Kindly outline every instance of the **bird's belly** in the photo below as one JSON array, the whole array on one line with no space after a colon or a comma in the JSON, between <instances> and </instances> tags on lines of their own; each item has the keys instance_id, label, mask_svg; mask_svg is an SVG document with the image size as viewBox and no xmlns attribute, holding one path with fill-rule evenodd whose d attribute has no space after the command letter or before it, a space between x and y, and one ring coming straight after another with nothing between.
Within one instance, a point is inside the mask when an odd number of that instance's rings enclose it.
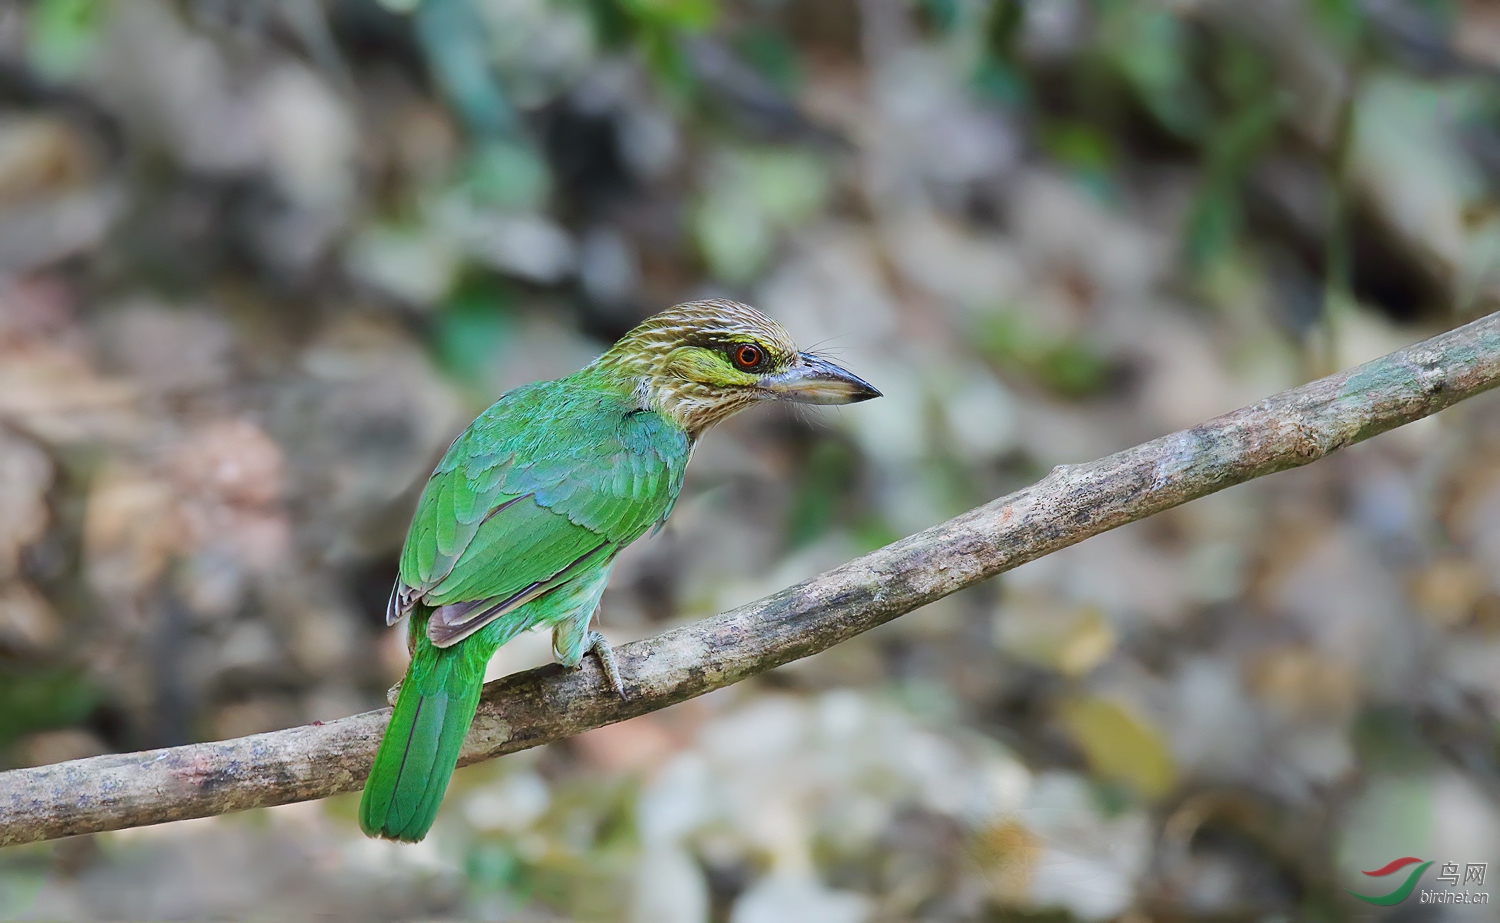
<instances>
[{"instance_id":1,"label":"bird's belly","mask_svg":"<svg viewBox=\"0 0 1500 923\"><path fill-rule=\"evenodd\" d=\"M611 560L591 573L585 573L526 603L498 618L477 633L497 648L522 631L547 630L563 625L578 622L586 623L591 619L609 579L613 561Z\"/></svg>"}]
</instances>

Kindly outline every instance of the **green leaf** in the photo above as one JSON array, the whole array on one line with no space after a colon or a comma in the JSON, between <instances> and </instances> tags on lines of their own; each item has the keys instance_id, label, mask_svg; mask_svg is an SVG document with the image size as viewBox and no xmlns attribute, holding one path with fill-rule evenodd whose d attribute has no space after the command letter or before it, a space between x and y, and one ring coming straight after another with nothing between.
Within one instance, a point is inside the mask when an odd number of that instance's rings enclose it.
<instances>
[{"instance_id":1,"label":"green leaf","mask_svg":"<svg viewBox=\"0 0 1500 923\"><path fill-rule=\"evenodd\" d=\"M83 671L71 668L27 670L8 668L0 674L0 748L26 734L73 725L83 720L95 706L98 696Z\"/></svg>"},{"instance_id":2,"label":"green leaf","mask_svg":"<svg viewBox=\"0 0 1500 923\"><path fill-rule=\"evenodd\" d=\"M778 233L798 226L820 213L831 183L825 165L815 155L792 149L762 148L724 151L717 159L708 188L694 208L690 221L700 252L717 278L731 282L748 282L764 265L772 251Z\"/></svg>"},{"instance_id":3,"label":"green leaf","mask_svg":"<svg viewBox=\"0 0 1500 923\"><path fill-rule=\"evenodd\" d=\"M1345 55L1352 53L1362 40L1364 29L1364 15L1357 0L1314 0L1310 5L1312 21L1316 28Z\"/></svg>"},{"instance_id":4,"label":"green leaf","mask_svg":"<svg viewBox=\"0 0 1500 923\"><path fill-rule=\"evenodd\" d=\"M456 379L477 385L486 385L496 356L512 329L508 312L510 299L506 293L492 286L470 285L462 287L444 305L435 328L435 347L441 367Z\"/></svg>"},{"instance_id":5,"label":"green leaf","mask_svg":"<svg viewBox=\"0 0 1500 923\"><path fill-rule=\"evenodd\" d=\"M973 339L981 353L1001 368L1018 370L1042 386L1064 397L1083 398L1100 392L1108 387L1115 370L1115 363L1099 352L1086 340L1079 336L1051 334L1038 329L1019 311L1003 310L985 317L976 327Z\"/></svg>"},{"instance_id":6,"label":"green leaf","mask_svg":"<svg viewBox=\"0 0 1500 923\"><path fill-rule=\"evenodd\" d=\"M985 35L986 45L991 55L1007 61L1013 58L1016 46L1022 34L1026 19L1025 0L996 0L985 23Z\"/></svg>"},{"instance_id":7,"label":"green leaf","mask_svg":"<svg viewBox=\"0 0 1500 923\"><path fill-rule=\"evenodd\" d=\"M803 73L796 48L783 35L765 27L751 27L734 40L735 47L741 56L764 77L784 91L792 94L803 83Z\"/></svg>"},{"instance_id":8,"label":"green leaf","mask_svg":"<svg viewBox=\"0 0 1500 923\"><path fill-rule=\"evenodd\" d=\"M413 25L415 34L422 48L429 72L453 109L461 116L470 132L478 137L492 139L515 136L519 129L518 117L492 65L490 28L471 0L425 0L414 9Z\"/></svg>"},{"instance_id":9,"label":"green leaf","mask_svg":"<svg viewBox=\"0 0 1500 923\"><path fill-rule=\"evenodd\" d=\"M1184 249L1188 264L1194 271L1202 271L1228 254L1241 226L1241 212L1237 192L1221 183L1208 183L1201 189L1188 214L1184 231Z\"/></svg>"},{"instance_id":10,"label":"green leaf","mask_svg":"<svg viewBox=\"0 0 1500 923\"><path fill-rule=\"evenodd\" d=\"M100 0L38 0L28 19L29 30L27 52L33 66L45 76L55 79L65 79L78 74L93 54L103 19L103 8Z\"/></svg>"},{"instance_id":11,"label":"green leaf","mask_svg":"<svg viewBox=\"0 0 1500 923\"><path fill-rule=\"evenodd\" d=\"M772 245L772 233L763 215L747 196L723 194L706 196L696 207L692 216L692 226L699 249L714 276L729 282L747 282L759 271L769 257Z\"/></svg>"},{"instance_id":12,"label":"green leaf","mask_svg":"<svg viewBox=\"0 0 1500 923\"><path fill-rule=\"evenodd\" d=\"M1118 199L1117 186L1113 173L1119 158L1112 138L1096 126L1078 122L1056 122L1042 127L1039 134L1040 144L1046 153L1069 170L1080 183L1102 202L1113 202Z\"/></svg>"},{"instance_id":13,"label":"green leaf","mask_svg":"<svg viewBox=\"0 0 1500 923\"><path fill-rule=\"evenodd\" d=\"M948 34L958 25L960 17L960 0L922 0L921 7L929 21L937 32L941 34Z\"/></svg>"},{"instance_id":14,"label":"green leaf","mask_svg":"<svg viewBox=\"0 0 1500 923\"><path fill-rule=\"evenodd\" d=\"M826 168L816 156L803 151L770 149L752 153L743 160L743 168L751 195L769 222L779 228L786 229L800 225L819 213L827 197L830 181Z\"/></svg>"},{"instance_id":15,"label":"green leaf","mask_svg":"<svg viewBox=\"0 0 1500 923\"><path fill-rule=\"evenodd\" d=\"M620 0L621 7L629 14L646 22L677 29L695 31L705 29L714 23L718 14L717 0Z\"/></svg>"},{"instance_id":16,"label":"green leaf","mask_svg":"<svg viewBox=\"0 0 1500 923\"><path fill-rule=\"evenodd\" d=\"M847 446L835 440L822 440L814 447L805 467L803 477L793 497L787 532L789 545L795 548L813 541L825 533L835 519L838 509L847 496L852 485L857 459Z\"/></svg>"},{"instance_id":17,"label":"green leaf","mask_svg":"<svg viewBox=\"0 0 1500 923\"><path fill-rule=\"evenodd\" d=\"M1176 769L1165 742L1156 728L1118 703L1099 697L1082 697L1066 703L1061 707L1061 722L1085 756L1092 771L1102 779L1126 784L1138 794L1148 799L1163 796L1175 783Z\"/></svg>"},{"instance_id":18,"label":"green leaf","mask_svg":"<svg viewBox=\"0 0 1500 923\"><path fill-rule=\"evenodd\" d=\"M1103 53L1132 87L1145 105L1164 127L1181 137L1195 138L1206 122L1209 110L1190 66L1187 34L1178 16L1169 10L1150 4L1130 2L1105 2L1099 37Z\"/></svg>"},{"instance_id":19,"label":"green leaf","mask_svg":"<svg viewBox=\"0 0 1500 923\"><path fill-rule=\"evenodd\" d=\"M1281 114L1281 102L1269 93L1249 102L1217 126L1209 139L1204 182L1188 216L1184 244L1190 267L1201 271L1227 254L1238 236L1242 222L1242 211L1239 188L1255 159L1272 138Z\"/></svg>"},{"instance_id":20,"label":"green leaf","mask_svg":"<svg viewBox=\"0 0 1500 923\"><path fill-rule=\"evenodd\" d=\"M1014 106L1024 103L1028 98L1028 87L1020 71L999 57L987 55L980 62L971 78L971 82L976 92L982 96L1008 106Z\"/></svg>"},{"instance_id":21,"label":"green leaf","mask_svg":"<svg viewBox=\"0 0 1500 923\"><path fill-rule=\"evenodd\" d=\"M551 178L546 162L529 146L519 142L497 141L483 145L472 155L465 168L463 182L467 190L477 202L499 208L533 211L541 208L551 194Z\"/></svg>"}]
</instances>

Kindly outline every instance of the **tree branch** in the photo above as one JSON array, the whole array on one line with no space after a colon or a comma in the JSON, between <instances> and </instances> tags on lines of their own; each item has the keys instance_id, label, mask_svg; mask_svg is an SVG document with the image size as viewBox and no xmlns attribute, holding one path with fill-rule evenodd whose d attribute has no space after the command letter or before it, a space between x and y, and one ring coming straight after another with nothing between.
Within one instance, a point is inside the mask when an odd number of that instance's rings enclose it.
<instances>
[{"instance_id":1,"label":"tree branch","mask_svg":"<svg viewBox=\"0 0 1500 923\"><path fill-rule=\"evenodd\" d=\"M493 758L666 707L833 646L936 599L1104 531L1257 477L1314 461L1348 445L1442 409L1500 383L1500 317L1498 313L1390 355L1091 463L1056 468L1041 481L762 600L616 649L628 697L616 697L593 666L573 673L550 664L488 684L460 764ZM99 757L0 773L0 846L157 823L324 797L360 787L388 719L389 708L338 720L231 740Z\"/></svg>"}]
</instances>

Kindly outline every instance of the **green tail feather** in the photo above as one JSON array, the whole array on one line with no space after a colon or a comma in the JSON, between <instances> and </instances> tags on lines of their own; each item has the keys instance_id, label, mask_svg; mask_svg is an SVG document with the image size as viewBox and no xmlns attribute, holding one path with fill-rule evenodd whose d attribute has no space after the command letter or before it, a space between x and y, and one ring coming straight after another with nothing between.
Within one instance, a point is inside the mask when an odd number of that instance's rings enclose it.
<instances>
[{"instance_id":1,"label":"green tail feather","mask_svg":"<svg viewBox=\"0 0 1500 923\"><path fill-rule=\"evenodd\" d=\"M477 708L483 683L484 659L472 657L465 648L479 639L471 639L446 649L435 648L422 636L399 693L392 717L365 785L360 806L360 825L367 835L409 842L420 841L432 826Z\"/></svg>"}]
</instances>

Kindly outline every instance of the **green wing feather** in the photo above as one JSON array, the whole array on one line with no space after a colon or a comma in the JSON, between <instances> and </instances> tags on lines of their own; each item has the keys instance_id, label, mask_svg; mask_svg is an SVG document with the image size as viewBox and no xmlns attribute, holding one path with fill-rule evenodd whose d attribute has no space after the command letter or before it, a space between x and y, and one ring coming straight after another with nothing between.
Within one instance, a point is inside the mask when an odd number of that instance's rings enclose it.
<instances>
[{"instance_id":1,"label":"green wing feather","mask_svg":"<svg viewBox=\"0 0 1500 923\"><path fill-rule=\"evenodd\" d=\"M401 556L399 580L388 615L394 620L419 601L435 609L429 629L441 644L453 643L551 587L582 559L605 561L666 516L677 493L691 448L686 434L656 413L639 411L619 386L601 385L576 377L526 386L507 393L453 443L426 486Z\"/></svg>"}]
</instances>

